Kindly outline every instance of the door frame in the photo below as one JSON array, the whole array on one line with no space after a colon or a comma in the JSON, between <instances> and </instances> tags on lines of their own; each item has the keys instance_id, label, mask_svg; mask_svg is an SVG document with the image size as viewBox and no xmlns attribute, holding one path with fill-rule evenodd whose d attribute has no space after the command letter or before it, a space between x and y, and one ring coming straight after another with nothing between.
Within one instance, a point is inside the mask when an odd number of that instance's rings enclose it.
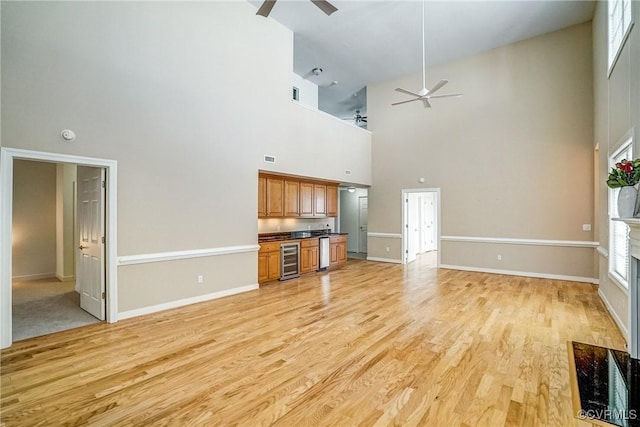
<instances>
[{"instance_id":1,"label":"door frame","mask_svg":"<svg viewBox=\"0 0 640 427\"><path fill-rule=\"evenodd\" d=\"M402 189L402 196L401 200L402 208L402 251L401 258L402 264L407 264L408 243L407 226L407 215L406 202L407 198L410 193L434 193L434 202L436 205L436 217L435 224L436 230L435 234L436 238L435 245L435 249L437 252L437 267L439 268L441 261L440 247L441 235L440 227L441 207L440 199L441 201L441 189L439 188L421 188L417 189Z\"/></svg>"},{"instance_id":2,"label":"door frame","mask_svg":"<svg viewBox=\"0 0 640 427\"><path fill-rule=\"evenodd\" d=\"M118 299L117 294L117 161L79 156L0 147L0 324L0 348L10 347L12 343L12 211L13 199L13 166L14 160L27 160L57 163L65 163L104 168L106 172L105 213L106 241L105 255L106 291L106 322L111 323L117 322L117 303Z\"/></svg>"},{"instance_id":3,"label":"door frame","mask_svg":"<svg viewBox=\"0 0 640 427\"><path fill-rule=\"evenodd\" d=\"M362 234L361 226L362 228L361 221L361 207L362 199L365 198L367 199L367 225L368 223L368 190L366 196L358 196L357 222L358 242L357 248L358 246L358 253L368 253L362 251L361 238L361 232ZM364 236L364 240L368 243L367 238L368 240L367 234L368 236L368 228ZM368 251L368 244L367 249Z\"/></svg>"}]
</instances>

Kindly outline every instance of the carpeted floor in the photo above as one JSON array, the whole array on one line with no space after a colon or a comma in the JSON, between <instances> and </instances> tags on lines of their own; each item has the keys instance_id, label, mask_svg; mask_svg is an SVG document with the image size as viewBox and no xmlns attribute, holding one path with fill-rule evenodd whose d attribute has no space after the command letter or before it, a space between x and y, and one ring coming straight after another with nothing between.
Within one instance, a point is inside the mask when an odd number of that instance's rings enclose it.
<instances>
[{"instance_id":1,"label":"carpeted floor","mask_svg":"<svg viewBox=\"0 0 640 427\"><path fill-rule=\"evenodd\" d=\"M75 290L75 282L60 282L55 279L43 279L30 281L14 281L12 285L12 324L13 342L33 337L61 331L99 322L100 321L80 308L80 296Z\"/></svg>"}]
</instances>

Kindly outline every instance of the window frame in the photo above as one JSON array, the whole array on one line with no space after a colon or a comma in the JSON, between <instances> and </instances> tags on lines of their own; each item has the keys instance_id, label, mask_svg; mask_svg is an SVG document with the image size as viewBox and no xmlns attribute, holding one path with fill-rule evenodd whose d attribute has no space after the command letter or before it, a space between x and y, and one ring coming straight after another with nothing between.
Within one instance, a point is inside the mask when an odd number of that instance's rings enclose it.
<instances>
[{"instance_id":1,"label":"window frame","mask_svg":"<svg viewBox=\"0 0 640 427\"><path fill-rule=\"evenodd\" d=\"M630 0L607 0L607 62L608 66L607 77L610 77L616 65L622 51L629 37L630 32L634 25L633 12L633 5L634 1ZM617 46L613 47L614 42L613 38L612 23L613 21L612 4L614 9L617 6L622 6L623 10L620 14L621 21L616 21L616 27L620 27L622 34L618 42ZM628 22L624 21L625 16L624 9L625 4L628 5ZM614 54L611 53L615 50Z\"/></svg>"},{"instance_id":2,"label":"window frame","mask_svg":"<svg viewBox=\"0 0 640 427\"><path fill-rule=\"evenodd\" d=\"M620 221L615 221L612 219L618 217L617 212L617 198L620 188L614 189L609 188L608 195L609 245L608 270L608 275L623 291L628 291L629 287L630 261L629 240L626 241L626 278L619 274L615 267L617 259L617 253L615 249L615 237L614 228L619 227L623 227L627 230L624 234L626 239L628 234L628 225ZM622 159L621 155L625 152L624 159L633 160L633 134L624 136L619 145L608 158L609 169L615 166L615 164Z\"/></svg>"}]
</instances>

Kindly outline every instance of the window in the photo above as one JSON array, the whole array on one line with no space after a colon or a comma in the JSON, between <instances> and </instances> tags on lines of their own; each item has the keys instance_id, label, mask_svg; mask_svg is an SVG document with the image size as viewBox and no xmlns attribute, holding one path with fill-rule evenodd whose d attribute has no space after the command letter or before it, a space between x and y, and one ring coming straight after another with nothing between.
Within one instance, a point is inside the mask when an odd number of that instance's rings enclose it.
<instances>
[{"instance_id":1,"label":"window","mask_svg":"<svg viewBox=\"0 0 640 427\"><path fill-rule=\"evenodd\" d=\"M617 199L620 189L609 189L609 233L610 237L609 248L609 274L619 283L628 289L629 265L629 242L627 237L628 233L628 227L625 223L618 221L613 221L612 218L618 217L617 206ZM609 160L609 166L612 167L618 162L624 159L632 160L632 139L628 138L614 153Z\"/></svg>"},{"instance_id":2,"label":"window","mask_svg":"<svg viewBox=\"0 0 640 427\"><path fill-rule=\"evenodd\" d=\"M631 9L632 5L632 0L608 0L608 31L609 51L608 58L609 70L612 69L626 37L632 24L631 19L632 13Z\"/></svg>"}]
</instances>

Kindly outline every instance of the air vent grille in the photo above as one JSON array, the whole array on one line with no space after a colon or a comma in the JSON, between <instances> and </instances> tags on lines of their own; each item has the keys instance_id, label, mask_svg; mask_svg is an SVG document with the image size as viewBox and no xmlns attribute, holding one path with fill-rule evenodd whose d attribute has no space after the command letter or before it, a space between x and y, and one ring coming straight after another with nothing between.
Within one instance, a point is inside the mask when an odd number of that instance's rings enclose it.
<instances>
[{"instance_id":1,"label":"air vent grille","mask_svg":"<svg viewBox=\"0 0 640 427\"><path fill-rule=\"evenodd\" d=\"M274 156L268 155L264 155L264 162L269 163L276 163L276 157Z\"/></svg>"}]
</instances>

